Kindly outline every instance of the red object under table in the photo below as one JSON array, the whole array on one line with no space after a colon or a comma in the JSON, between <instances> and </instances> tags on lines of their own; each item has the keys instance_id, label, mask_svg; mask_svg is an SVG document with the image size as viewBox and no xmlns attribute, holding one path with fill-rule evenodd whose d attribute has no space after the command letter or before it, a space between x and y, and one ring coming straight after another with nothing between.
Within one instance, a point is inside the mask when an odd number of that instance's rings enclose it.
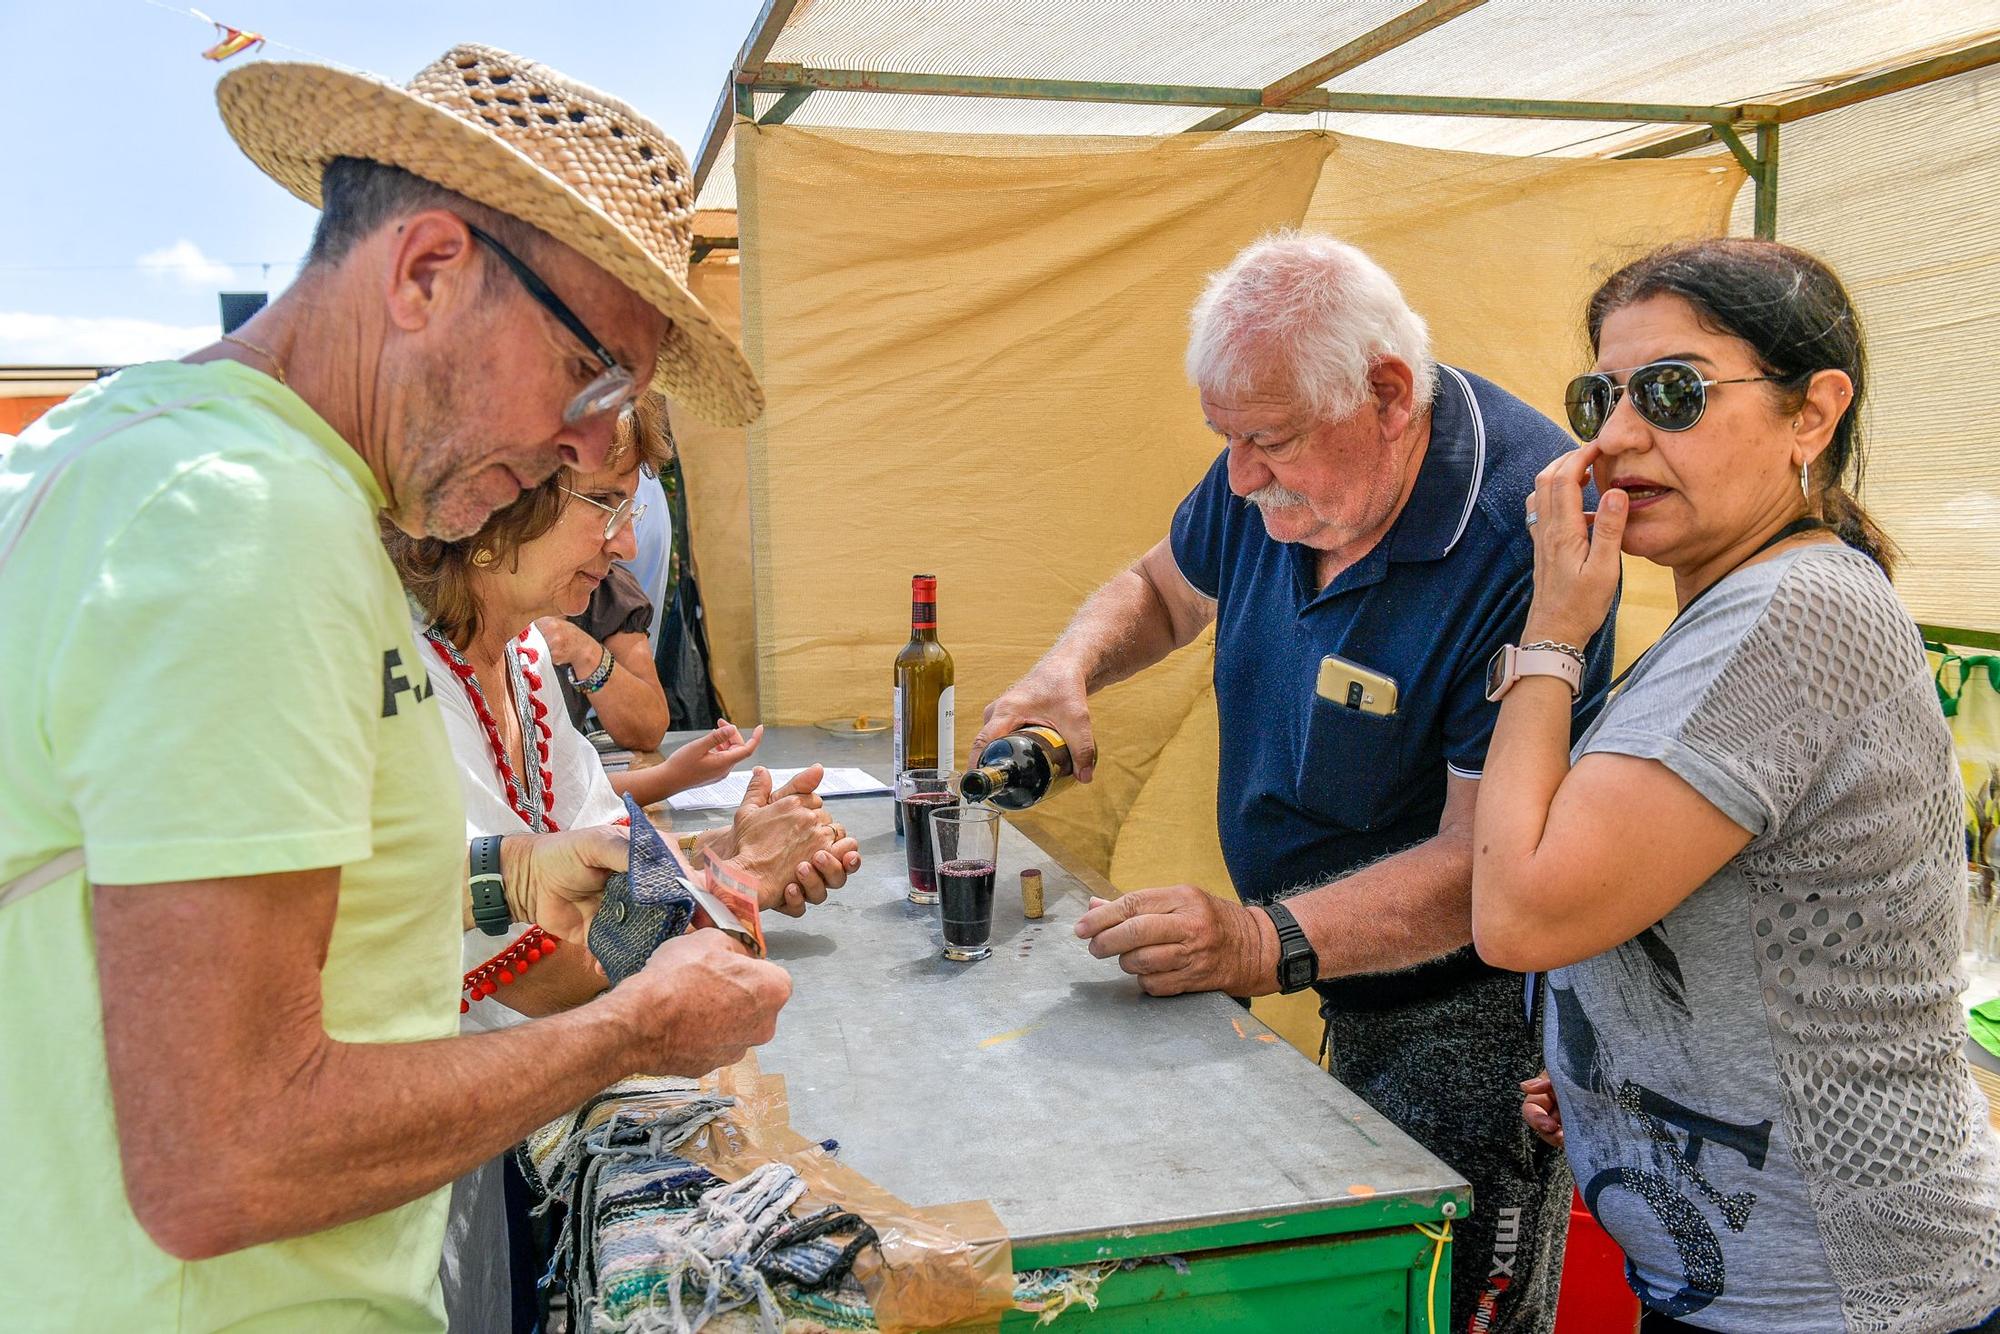
<instances>
[{"instance_id":1,"label":"red object under table","mask_svg":"<svg viewBox=\"0 0 2000 1334\"><path fill-rule=\"evenodd\" d=\"M1636 1330L1640 1312L1639 1302L1626 1281L1624 1254L1584 1206L1580 1197L1574 1194L1559 1294L1555 1334L1614 1334Z\"/></svg>"}]
</instances>

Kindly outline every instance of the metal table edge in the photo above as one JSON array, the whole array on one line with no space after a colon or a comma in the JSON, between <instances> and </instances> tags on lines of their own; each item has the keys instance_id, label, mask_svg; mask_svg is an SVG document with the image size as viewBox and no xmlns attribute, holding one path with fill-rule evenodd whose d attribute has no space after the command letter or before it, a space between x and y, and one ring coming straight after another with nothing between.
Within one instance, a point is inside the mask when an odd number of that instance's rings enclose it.
<instances>
[{"instance_id":1,"label":"metal table edge","mask_svg":"<svg viewBox=\"0 0 2000 1334\"><path fill-rule=\"evenodd\" d=\"M1106 1260L1175 1255L1380 1230L1465 1217L1469 1211L1471 1188L1462 1182L1444 1189L1384 1193L1361 1204L1346 1202L1281 1214L1259 1213L1196 1219L1162 1220L1153 1224L1119 1229L1113 1233L1085 1232L1011 1238L1016 1271L1060 1267Z\"/></svg>"}]
</instances>

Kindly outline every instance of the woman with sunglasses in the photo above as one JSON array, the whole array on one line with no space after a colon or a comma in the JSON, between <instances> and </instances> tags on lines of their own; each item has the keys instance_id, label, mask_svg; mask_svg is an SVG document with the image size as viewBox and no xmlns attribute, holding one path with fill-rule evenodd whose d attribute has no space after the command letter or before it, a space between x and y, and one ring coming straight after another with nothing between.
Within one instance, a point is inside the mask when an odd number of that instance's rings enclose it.
<instances>
[{"instance_id":1,"label":"woman with sunglasses","mask_svg":"<svg viewBox=\"0 0 2000 1334\"><path fill-rule=\"evenodd\" d=\"M1521 650L1503 649L1488 676L1501 707L1476 812L1472 924L1480 954L1502 968L1544 971L1546 1076L1529 1083L1523 1116L1565 1147L1585 1202L1624 1250L1647 1332L1686 1329L1775 1333L2000 1331L2000 1151L1964 1056L1958 963L1965 906L1959 780L1917 632L1887 579L1894 549L1846 488L1861 472L1858 405L1866 384L1863 341L1851 300L1833 273L1813 257L1773 242L1711 239L1663 250L1614 274L1590 301L1587 325L1599 368L1569 386L1569 419L1584 446L1542 472L1524 515L1535 540L1535 587ZM1619 579L1621 549L1672 570L1680 613L1571 748L1571 691L1577 650L1602 623ZM1602 498L1595 517L1582 509L1587 476Z\"/></svg>"}]
</instances>

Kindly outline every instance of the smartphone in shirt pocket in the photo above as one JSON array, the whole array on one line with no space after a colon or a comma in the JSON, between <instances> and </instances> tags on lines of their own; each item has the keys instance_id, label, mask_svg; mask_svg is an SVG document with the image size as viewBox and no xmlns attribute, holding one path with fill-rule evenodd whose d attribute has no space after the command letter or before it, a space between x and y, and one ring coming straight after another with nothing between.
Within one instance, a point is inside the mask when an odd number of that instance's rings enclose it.
<instances>
[{"instance_id":1,"label":"smartphone in shirt pocket","mask_svg":"<svg viewBox=\"0 0 2000 1334\"><path fill-rule=\"evenodd\" d=\"M1397 712L1399 693L1396 681L1387 674L1334 655L1322 658L1307 726L1304 753L1295 796L1300 808L1350 830L1369 831L1385 826L1400 815L1410 797L1403 773L1404 724Z\"/></svg>"},{"instance_id":2,"label":"smartphone in shirt pocket","mask_svg":"<svg viewBox=\"0 0 2000 1334\"><path fill-rule=\"evenodd\" d=\"M1397 711L1398 689L1396 681L1387 675L1335 655L1327 655L1322 658L1317 679L1317 696L1343 707L1382 717L1393 717Z\"/></svg>"}]
</instances>

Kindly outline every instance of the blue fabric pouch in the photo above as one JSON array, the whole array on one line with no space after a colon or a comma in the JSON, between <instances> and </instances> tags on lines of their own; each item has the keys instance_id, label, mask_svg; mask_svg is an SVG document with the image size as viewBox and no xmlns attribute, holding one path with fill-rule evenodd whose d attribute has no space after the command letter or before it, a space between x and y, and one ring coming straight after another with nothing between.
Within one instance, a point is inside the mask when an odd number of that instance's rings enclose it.
<instances>
[{"instance_id":1,"label":"blue fabric pouch","mask_svg":"<svg viewBox=\"0 0 2000 1334\"><path fill-rule=\"evenodd\" d=\"M683 877L679 861L629 793L623 798L630 818L630 870L607 877L604 899L588 933L588 945L613 987L639 970L660 944L688 930L697 903Z\"/></svg>"}]
</instances>

